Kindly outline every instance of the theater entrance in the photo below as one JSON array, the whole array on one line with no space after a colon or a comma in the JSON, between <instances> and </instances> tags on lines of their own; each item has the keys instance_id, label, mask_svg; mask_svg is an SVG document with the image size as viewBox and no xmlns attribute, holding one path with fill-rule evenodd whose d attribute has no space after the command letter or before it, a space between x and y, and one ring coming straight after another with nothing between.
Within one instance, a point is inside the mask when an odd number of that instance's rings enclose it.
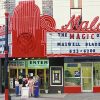
<instances>
[{"instance_id":1,"label":"theater entrance","mask_svg":"<svg viewBox=\"0 0 100 100\"><path fill-rule=\"evenodd\" d=\"M34 77L34 76L38 75L40 78L40 90L42 91L43 89L43 91L48 88L49 80L49 60L47 59L32 59L30 60L18 60L12 61L14 60L9 61L9 76L10 84L10 88L14 88L15 87L14 84L15 78L19 78L20 74L22 77L28 76L26 75L30 76L30 75Z\"/></svg>"},{"instance_id":2,"label":"theater entrance","mask_svg":"<svg viewBox=\"0 0 100 100\"><path fill-rule=\"evenodd\" d=\"M46 89L44 88L48 88L49 80L49 69L28 69L28 75L33 75L34 76L38 75L40 79L40 90L43 91Z\"/></svg>"}]
</instances>

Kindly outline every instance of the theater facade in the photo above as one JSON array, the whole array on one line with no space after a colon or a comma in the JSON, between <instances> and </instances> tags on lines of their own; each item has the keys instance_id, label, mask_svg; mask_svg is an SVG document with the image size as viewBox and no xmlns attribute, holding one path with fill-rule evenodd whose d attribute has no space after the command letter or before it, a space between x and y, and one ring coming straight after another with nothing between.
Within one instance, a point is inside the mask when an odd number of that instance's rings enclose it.
<instances>
[{"instance_id":1,"label":"theater facade","mask_svg":"<svg viewBox=\"0 0 100 100\"><path fill-rule=\"evenodd\" d=\"M9 70L9 85L10 89L14 89L15 88L14 83L14 79L20 75L25 76L30 74L34 76L38 74L41 80L40 92L44 92L47 88L49 93L58 93L59 91L62 93L76 93L89 92L93 92L95 93L100 92L100 30L99 28L100 24L99 20L99 16L95 17L90 23L90 25L88 21L83 21L81 20L81 16L77 16L73 15L67 24L60 29L56 29L56 23L53 17L46 15L40 15L40 10L38 6L32 1L22 1L24 2L20 2L18 6L14 9L14 12L12 18L12 28L11 35L12 43L9 44L9 45L13 44L10 50L11 52L9 55L9 62L8 66ZM1 56L1 75L0 75L2 83L0 87L1 89L4 83L4 58L5 57Z\"/></svg>"}]
</instances>

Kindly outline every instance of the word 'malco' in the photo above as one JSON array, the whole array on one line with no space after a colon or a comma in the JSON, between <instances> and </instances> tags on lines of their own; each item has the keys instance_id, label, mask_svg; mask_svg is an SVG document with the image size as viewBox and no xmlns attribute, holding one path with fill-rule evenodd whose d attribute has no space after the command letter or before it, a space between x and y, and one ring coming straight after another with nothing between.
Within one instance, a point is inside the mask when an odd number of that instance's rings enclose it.
<instances>
[{"instance_id":1,"label":"word 'malco'","mask_svg":"<svg viewBox=\"0 0 100 100\"><path fill-rule=\"evenodd\" d=\"M87 32L89 33L90 31L90 33L95 32L96 33L100 32L100 21L98 24L99 16L96 16L92 21L89 26L89 21L82 21L82 17L80 15L76 17L75 16L74 14L69 21L67 25L63 26L62 27L60 31L59 29L56 31L69 32L79 32L77 33L82 32L88 33Z\"/></svg>"}]
</instances>

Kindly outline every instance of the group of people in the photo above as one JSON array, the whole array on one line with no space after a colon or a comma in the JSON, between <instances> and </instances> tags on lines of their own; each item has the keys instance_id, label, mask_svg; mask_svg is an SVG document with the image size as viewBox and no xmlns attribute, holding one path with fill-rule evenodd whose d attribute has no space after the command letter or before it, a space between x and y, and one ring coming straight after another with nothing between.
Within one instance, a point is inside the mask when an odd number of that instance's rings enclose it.
<instances>
[{"instance_id":1,"label":"group of people","mask_svg":"<svg viewBox=\"0 0 100 100\"><path fill-rule=\"evenodd\" d=\"M29 76L27 76L23 78L24 77L19 76L19 78L16 78L15 81L15 88L16 96L21 95L22 91L22 87L29 87L29 96L39 97L37 96L39 96L39 92L40 80L38 75L36 76L31 77L33 76L27 77Z\"/></svg>"}]
</instances>

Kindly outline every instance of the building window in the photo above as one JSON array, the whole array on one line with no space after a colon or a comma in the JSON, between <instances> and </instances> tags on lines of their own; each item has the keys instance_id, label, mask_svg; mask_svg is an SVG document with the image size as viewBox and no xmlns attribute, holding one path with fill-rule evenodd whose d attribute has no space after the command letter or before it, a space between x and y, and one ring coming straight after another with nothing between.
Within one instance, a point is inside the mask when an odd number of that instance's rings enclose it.
<instances>
[{"instance_id":1,"label":"building window","mask_svg":"<svg viewBox=\"0 0 100 100\"><path fill-rule=\"evenodd\" d=\"M64 86L80 86L81 81L80 74L80 64L74 63L70 63L66 64L65 62L64 71L65 78L64 82Z\"/></svg>"},{"instance_id":2,"label":"building window","mask_svg":"<svg viewBox=\"0 0 100 100\"><path fill-rule=\"evenodd\" d=\"M94 86L100 86L100 63L94 63L93 73L94 77Z\"/></svg>"},{"instance_id":3,"label":"building window","mask_svg":"<svg viewBox=\"0 0 100 100\"><path fill-rule=\"evenodd\" d=\"M70 0L70 8L82 8L82 0Z\"/></svg>"},{"instance_id":4,"label":"building window","mask_svg":"<svg viewBox=\"0 0 100 100\"><path fill-rule=\"evenodd\" d=\"M74 8L78 8L78 4L79 6L78 1L78 0L74 0Z\"/></svg>"}]
</instances>

